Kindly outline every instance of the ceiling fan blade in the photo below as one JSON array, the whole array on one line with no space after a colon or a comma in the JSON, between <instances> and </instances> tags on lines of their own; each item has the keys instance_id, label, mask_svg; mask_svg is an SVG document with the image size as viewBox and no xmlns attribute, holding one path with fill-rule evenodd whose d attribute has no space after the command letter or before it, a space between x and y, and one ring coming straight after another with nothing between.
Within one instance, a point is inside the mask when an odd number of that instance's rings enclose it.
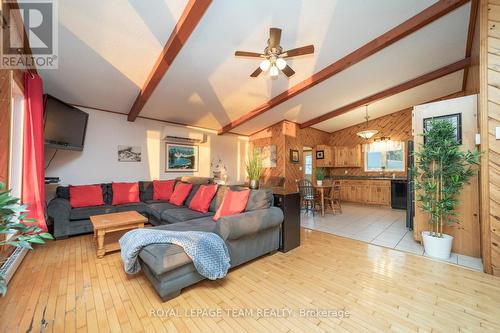
<instances>
[{"instance_id":1,"label":"ceiling fan blade","mask_svg":"<svg viewBox=\"0 0 500 333\"><path fill-rule=\"evenodd\" d=\"M254 52L240 51L236 51L235 54L235 56L250 57L254 57L259 58L264 57L264 55L259 53Z\"/></svg>"},{"instance_id":2,"label":"ceiling fan blade","mask_svg":"<svg viewBox=\"0 0 500 333\"><path fill-rule=\"evenodd\" d=\"M253 77L257 77L262 71L259 66L250 76Z\"/></svg>"},{"instance_id":3,"label":"ceiling fan blade","mask_svg":"<svg viewBox=\"0 0 500 333\"><path fill-rule=\"evenodd\" d=\"M289 50L282 53L282 57L286 58L288 57L292 57L305 55L314 53L314 47L313 45L309 45L307 46L301 47Z\"/></svg>"},{"instance_id":4,"label":"ceiling fan blade","mask_svg":"<svg viewBox=\"0 0 500 333\"><path fill-rule=\"evenodd\" d=\"M280 46L281 32L282 30L278 28L270 28L270 36L268 44L270 49L274 48L278 48Z\"/></svg>"},{"instance_id":5,"label":"ceiling fan blade","mask_svg":"<svg viewBox=\"0 0 500 333\"><path fill-rule=\"evenodd\" d=\"M290 77L295 74L295 71L288 65L281 71L288 77Z\"/></svg>"}]
</instances>

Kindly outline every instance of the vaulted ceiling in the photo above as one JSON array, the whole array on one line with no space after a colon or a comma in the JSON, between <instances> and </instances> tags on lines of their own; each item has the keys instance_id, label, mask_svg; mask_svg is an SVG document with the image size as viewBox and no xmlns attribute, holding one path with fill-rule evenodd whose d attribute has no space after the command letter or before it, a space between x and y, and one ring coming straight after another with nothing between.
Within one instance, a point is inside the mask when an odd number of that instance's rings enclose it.
<instances>
[{"instance_id":1,"label":"vaulted ceiling","mask_svg":"<svg viewBox=\"0 0 500 333\"><path fill-rule=\"evenodd\" d=\"M213 0L142 110L140 116L196 126L219 129L377 37L434 4L434 0L315 0L255 0L249 1ZM59 70L40 70L46 92L70 103L124 113L128 113L187 4L187 0L69 0L59 2ZM300 94L233 129L236 133L251 134L283 119L302 123L342 106L465 58L470 8L469 2L426 26ZM254 78L248 77L258 65L258 59L234 58L234 50L263 51L271 27L283 28L281 43L285 50L313 43L316 51L314 55L299 57L288 62L297 73L288 79L283 75L272 81L267 74ZM462 90L463 69L435 80L373 103L369 108L371 119ZM312 126L330 132L363 122L364 106L342 115Z\"/></svg>"}]
</instances>

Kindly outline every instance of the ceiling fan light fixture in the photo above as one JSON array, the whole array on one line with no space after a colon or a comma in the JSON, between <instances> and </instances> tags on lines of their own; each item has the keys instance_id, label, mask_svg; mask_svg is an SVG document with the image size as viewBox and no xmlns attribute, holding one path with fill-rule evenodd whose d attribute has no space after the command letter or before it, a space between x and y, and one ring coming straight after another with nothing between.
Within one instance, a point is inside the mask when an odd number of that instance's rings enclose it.
<instances>
[{"instance_id":1,"label":"ceiling fan light fixture","mask_svg":"<svg viewBox=\"0 0 500 333\"><path fill-rule=\"evenodd\" d=\"M271 66L271 61L270 63L269 59L266 59L262 61L259 66L261 70L265 72L268 71Z\"/></svg>"},{"instance_id":2,"label":"ceiling fan light fixture","mask_svg":"<svg viewBox=\"0 0 500 333\"><path fill-rule=\"evenodd\" d=\"M287 65L286 61L284 59L280 58L279 57L276 61L276 66L279 70L283 70Z\"/></svg>"},{"instance_id":3,"label":"ceiling fan light fixture","mask_svg":"<svg viewBox=\"0 0 500 333\"><path fill-rule=\"evenodd\" d=\"M279 74L279 72L278 67L277 67L273 65L272 67L271 65L270 72L270 76L273 78L277 78Z\"/></svg>"}]
</instances>

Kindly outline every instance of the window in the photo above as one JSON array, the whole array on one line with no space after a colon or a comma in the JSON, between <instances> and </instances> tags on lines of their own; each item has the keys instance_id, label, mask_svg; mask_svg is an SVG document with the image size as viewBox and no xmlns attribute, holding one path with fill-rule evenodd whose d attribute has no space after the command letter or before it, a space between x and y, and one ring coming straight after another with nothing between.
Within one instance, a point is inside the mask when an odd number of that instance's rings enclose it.
<instances>
[{"instance_id":1,"label":"window","mask_svg":"<svg viewBox=\"0 0 500 333\"><path fill-rule=\"evenodd\" d=\"M311 181L312 181L312 175L313 169L312 165L313 163L312 148L307 147L303 147L303 167L304 179Z\"/></svg>"},{"instance_id":2,"label":"window","mask_svg":"<svg viewBox=\"0 0 500 333\"><path fill-rule=\"evenodd\" d=\"M386 141L378 141L364 145L365 163L365 171L405 171L404 158L404 142L400 141L393 141L390 140Z\"/></svg>"},{"instance_id":3,"label":"window","mask_svg":"<svg viewBox=\"0 0 500 333\"><path fill-rule=\"evenodd\" d=\"M305 167L304 172L306 175L312 175L312 154L310 151L309 153L304 155L304 163Z\"/></svg>"}]
</instances>

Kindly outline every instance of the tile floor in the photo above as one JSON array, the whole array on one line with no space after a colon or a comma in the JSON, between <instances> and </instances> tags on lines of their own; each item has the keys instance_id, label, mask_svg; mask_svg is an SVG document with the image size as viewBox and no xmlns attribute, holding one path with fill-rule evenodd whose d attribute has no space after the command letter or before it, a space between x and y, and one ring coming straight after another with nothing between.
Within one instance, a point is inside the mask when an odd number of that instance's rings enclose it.
<instances>
[{"instance_id":1,"label":"tile floor","mask_svg":"<svg viewBox=\"0 0 500 333\"><path fill-rule=\"evenodd\" d=\"M338 215L326 214L322 218L320 214L302 213L301 221L301 225L306 228L322 231L345 237L362 241L372 244L425 256L424 250L422 245L414 240L412 231L407 230L405 223L405 211L383 207L348 204L343 203L342 207L343 213ZM481 259L453 253L447 261L456 264L480 271L483 270Z\"/></svg>"}]
</instances>

